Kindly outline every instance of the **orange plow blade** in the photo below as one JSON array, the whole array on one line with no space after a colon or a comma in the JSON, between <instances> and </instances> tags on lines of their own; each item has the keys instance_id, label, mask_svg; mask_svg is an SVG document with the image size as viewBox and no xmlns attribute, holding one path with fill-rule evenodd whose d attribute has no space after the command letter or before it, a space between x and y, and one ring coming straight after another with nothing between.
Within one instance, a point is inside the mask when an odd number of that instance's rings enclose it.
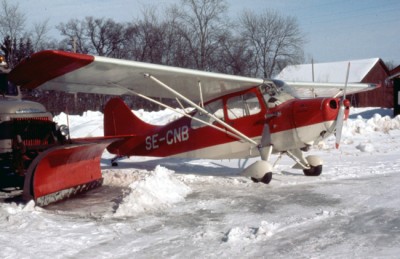
<instances>
[{"instance_id":1,"label":"orange plow blade","mask_svg":"<svg viewBox=\"0 0 400 259\"><path fill-rule=\"evenodd\" d=\"M49 204L69 197L88 190L92 189L101 185L103 180L100 165L100 161L103 151L113 140L99 140L94 143L85 143L69 144L53 147L41 153L31 164L28 169L25 179L23 191L23 200L35 200L36 205L41 206L45 206Z\"/></svg>"}]
</instances>

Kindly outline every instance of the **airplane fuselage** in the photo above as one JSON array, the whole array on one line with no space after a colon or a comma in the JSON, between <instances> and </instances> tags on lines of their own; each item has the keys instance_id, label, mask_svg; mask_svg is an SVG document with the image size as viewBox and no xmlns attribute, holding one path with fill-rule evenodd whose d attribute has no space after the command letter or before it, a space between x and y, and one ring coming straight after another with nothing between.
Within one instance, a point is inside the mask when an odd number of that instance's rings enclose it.
<instances>
[{"instance_id":1,"label":"airplane fuselage","mask_svg":"<svg viewBox=\"0 0 400 259\"><path fill-rule=\"evenodd\" d=\"M264 131L268 132L268 143L273 146L273 152L282 152L288 150L305 148L329 136L334 130L335 122L339 109L339 99L331 98L298 99L282 91L273 91L264 87L254 87L247 90L226 95L206 103L204 107L209 113L225 122L245 135L259 143ZM142 156L200 158L218 159L251 157L260 155L257 146L232 135L229 130L209 116L196 110L189 114L193 117L183 117L164 126L145 127L141 134L137 134L133 138L117 143L109 148L110 152L125 156ZM211 124L223 130L219 130L198 121L201 120Z\"/></svg>"}]
</instances>

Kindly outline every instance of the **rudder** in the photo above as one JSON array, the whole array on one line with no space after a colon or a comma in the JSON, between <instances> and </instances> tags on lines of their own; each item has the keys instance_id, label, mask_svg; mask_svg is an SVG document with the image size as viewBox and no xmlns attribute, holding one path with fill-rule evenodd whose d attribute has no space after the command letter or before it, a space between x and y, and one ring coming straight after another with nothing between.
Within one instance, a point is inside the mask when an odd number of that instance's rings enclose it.
<instances>
[{"instance_id":1,"label":"rudder","mask_svg":"<svg viewBox=\"0 0 400 259\"><path fill-rule=\"evenodd\" d=\"M104 111L104 136L129 136L142 135L152 130L157 127L143 121L134 114L131 110L124 102L121 98L111 98L106 105Z\"/></svg>"}]
</instances>

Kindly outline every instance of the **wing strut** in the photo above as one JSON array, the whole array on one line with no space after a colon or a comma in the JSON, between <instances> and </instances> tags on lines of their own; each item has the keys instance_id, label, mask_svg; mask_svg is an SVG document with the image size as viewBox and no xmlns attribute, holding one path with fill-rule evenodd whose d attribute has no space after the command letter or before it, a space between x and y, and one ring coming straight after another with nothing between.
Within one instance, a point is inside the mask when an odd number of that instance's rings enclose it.
<instances>
[{"instance_id":1,"label":"wing strut","mask_svg":"<svg viewBox=\"0 0 400 259\"><path fill-rule=\"evenodd\" d=\"M258 143L241 132L237 130L222 120L215 116L215 115L211 114L203 108L173 89L155 77L147 73L146 72L145 77L150 79L152 80L170 92L176 97L180 98L209 117L213 119L228 129L243 140L248 142L257 146L259 144Z\"/></svg>"},{"instance_id":2,"label":"wing strut","mask_svg":"<svg viewBox=\"0 0 400 259\"><path fill-rule=\"evenodd\" d=\"M200 98L200 103L202 108L204 108L204 102L203 98L202 89L201 81L199 79L198 83Z\"/></svg>"},{"instance_id":3,"label":"wing strut","mask_svg":"<svg viewBox=\"0 0 400 259\"><path fill-rule=\"evenodd\" d=\"M213 124L200 119L192 116L184 111L180 111L171 107L171 106L165 104L154 99L144 95L136 92L130 89L120 85L119 84L110 82L110 84L111 84L124 90L134 95L139 97L156 104L160 106L173 111L183 116L187 117L203 124L211 127L217 130L227 134L238 139L238 140L242 140L243 139L239 136L231 132L217 126ZM183 105L180 102L178 98L176 98L176 99L183 109L184 109Z\"/></svg>"}]
</instances>

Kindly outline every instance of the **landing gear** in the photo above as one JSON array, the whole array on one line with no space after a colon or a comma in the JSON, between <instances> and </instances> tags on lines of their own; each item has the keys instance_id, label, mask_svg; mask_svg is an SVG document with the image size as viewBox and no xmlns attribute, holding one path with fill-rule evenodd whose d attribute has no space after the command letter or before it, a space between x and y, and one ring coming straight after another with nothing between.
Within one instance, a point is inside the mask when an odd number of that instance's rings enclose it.
<instances>
[{"instance_id":1,"label":"landing gear","mask_svg":"<svg viewBox=\"0 0 400 259\"><path fill-rule=\"evenodd\" d=\"M272 172L269 172L265 174L261 179L256 179L258 178L251 177L251 180L256 183L260 183L259 182L266 184L269 184L272 179Z\"/></svg>"},{"instance_id":2,"label":"landing gear","mask_svg":"<svg viewBox=\"0 0 400 259\"><path fill-rule=\"evenodd\" d=\"M319 176L322 172L322 165L318 165L316 166L311 166L310 169L305 169L303 170L304 174L304 175L309 176Z\"/></svg>"},{"instance_id":3,"label":"landing gear","mask_svg":"<svg viewBox=\"0 0 400 259\"><path fill-rule=\"evenodd\" d=\"M120 156L119 155L115 156L115 157L111 159L111 166L114 167L118 167L118 163L117 160L121 159L125 156Z\"/></svg>"},{"instance_id":4,"label":"landing gear","mask_svg":"<svg viewBox=\"0 0 400 259\"><path fill-rule=\"evenodd\" d=\"M322 168L323 162L321 158L317 156L312 155L305 157L304 157L302 152L300 151L302 150L296 149L298 150L293 150L287 151L287 153L293 160L297 162L293 167L293 168L298 169L303 169L304 174L307 176L319 176L322 172Z\"/></svg>"},{"instance_id":5,"label":"landing gear","mask_svg":"<svg viewBox=\"0 0 400 259\"><path fill-rule=\"evenodd\" d=\"M241 174L241 175L249 177L253 182L257 183L261 182L267 184L269 184L272 178L272 172L276 163L281 157L282 154L286 154L297 163L291 168L298 169L302 169L306 176L318 176L322 173L322 169L323 161L320 157L314 155L310 155L305 158L301 149L294 149L285 151L281 153L274 165L270 164L268 161L272 153L273 146L271 145L258 148L260 149L261 160L257 161L245 169Z\"/></svg>"},{"instance_id":6,"label":"landing gear","mask_svg":"<svg viewBox=\"0 0 400 259\"><path fill-rule=\"evenodd\" d=\"M259 160L254 163L245 169L241 174L242 175L248 177L250 177L251 180L256 183L261 182L267 184L271 181L272 177L273 166L268 162L263 160Z\"/></svg>"},{"instance_id":7,"label":"landing gear","mask_svg":"<svg viewBox=\"0 0 400 259\"><path fill-rule=\"evenodd\" d=\"M260 182L261 182L265 184L269 184L272 179L272 172L270 172L266 173L263 177L264 178L261 178Z\"/></svg>"}]
</instances>

